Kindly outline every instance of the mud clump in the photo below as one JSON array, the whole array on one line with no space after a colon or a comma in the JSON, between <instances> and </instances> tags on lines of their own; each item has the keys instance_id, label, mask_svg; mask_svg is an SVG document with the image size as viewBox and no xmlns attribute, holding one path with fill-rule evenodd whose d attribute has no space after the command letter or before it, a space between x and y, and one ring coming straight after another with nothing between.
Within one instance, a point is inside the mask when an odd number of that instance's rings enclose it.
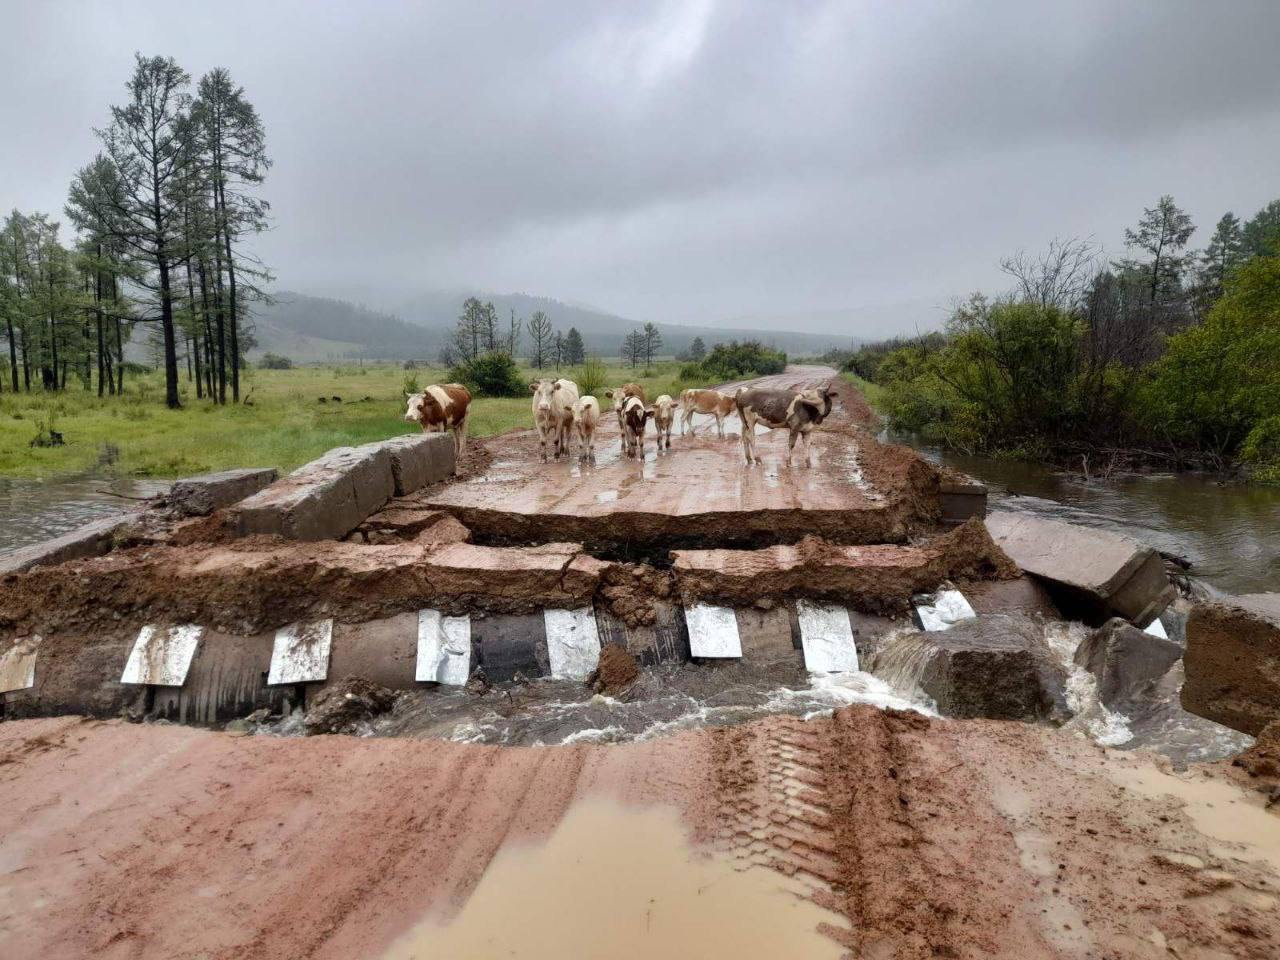
<instances>
[{"instance_id":1,"label":"mud clump","mask_svg":"<svg viewBox=\"0 0 1280 960\"><path fill-rule=\"evenodd\" d=\"M640 667L638 661L619 644L609 643L602 647L597 668L588 678L587 682L596 693L614 695L623 691L636 681L640 675Z\"/></svg>"},{"instance_id":2,"label":"mud clump","mask_svg":"<svg viewBox=\"0 0 1280 960\"><path fill-rule=\"evenodd\" d=\"M671 597L674 590L670 573L645 565L614 564L604 569L601 575L601 585L598 595L612 613L630 627L650 626L655 623L657 615L655 601L664 601Z\"/></svg>"},{"instance_id":3,"label":"mud clump","mask_svg":"<svg viewBox=\"0 0 1280 960\"><path fill-rule=\"evenodd\" d=\"M1252 778L1259 778L1280 788L1280 720L1270 722L1259 734L1255 744L1232 760L1232 765L1242 769Z\"/></svg>"},{"instance_id":4,"label":"mud clump","mask_svg":"<svg viewBox=\"0 0 1280 960\"><path fill-rule=\"evenodd\" d=\"M358 726L393 709L401 694L359 677L348 677L321 692L302 720L307 735L350 734L358 731Z\"/></svg>"}]
</instances>

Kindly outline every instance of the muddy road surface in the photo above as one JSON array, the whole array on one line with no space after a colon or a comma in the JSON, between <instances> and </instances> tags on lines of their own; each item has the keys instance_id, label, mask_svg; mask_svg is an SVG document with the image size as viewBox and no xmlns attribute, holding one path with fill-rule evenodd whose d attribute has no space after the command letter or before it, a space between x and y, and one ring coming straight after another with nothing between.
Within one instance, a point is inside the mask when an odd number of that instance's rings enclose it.
<instances>
[{"instance_id":1,"label":"muddy road surface","mask_svg":"<svg viewBox=\"0 0 1280 960\"><path fill-rule=\"evenodd\" d=\"M740 727L692 732L643 744L517 749L384 739L237 737L185 728L62 718L0 724L0 952L7 957L195 958L668 957L1127 958L1270 958L1280 937L1280 838L1261 794L1238 787L1218 768L1175 777L1140 757L1118 755L1040 727L985 721L955 722L856 706L824 720L771 719ZM755 924L760 938L744 945L735 933ZM702 885L731 892L731 900L701 894ZM787 931L784 953L764 935Z\"/></svg>"}]
</instances>

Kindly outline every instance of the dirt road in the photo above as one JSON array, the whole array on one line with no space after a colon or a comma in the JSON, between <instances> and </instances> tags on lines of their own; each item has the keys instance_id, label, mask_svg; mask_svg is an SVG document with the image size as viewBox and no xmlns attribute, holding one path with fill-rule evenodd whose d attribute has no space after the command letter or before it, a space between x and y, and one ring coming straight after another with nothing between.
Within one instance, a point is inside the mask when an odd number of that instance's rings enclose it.
<instances>
[{"instance_id":1,"label":"dirt road","mask_svg":"<svg viewBox=\"0 0 1280 960\"><path fill-rule=\"evenodd\" d=\"M0 724L0 956L35 958L340 958L381 956L426 916L444 921L460 912L501 849L545 842L568 811L592 798L677 811L694 849L794 878L833 919L818 932L863 957L1243 957L1270 958L1280 937L1280 819L1218 774L1178 780L1137 757L1108 753L1076 738L1021 724L930 721L921 716L851 707L827 721L783 719L629 745L517 749L396 740L238 738L186 728L61 719ZM629 867L606 857L593 862L601 886ZM1205 803L1214 803L1222 837L1203 832ZM693 956L719 956L710 937ZM557 926L573 928L572 903ZM619 919L636 905L618 901Z\"/></svg>"}]
</instances>

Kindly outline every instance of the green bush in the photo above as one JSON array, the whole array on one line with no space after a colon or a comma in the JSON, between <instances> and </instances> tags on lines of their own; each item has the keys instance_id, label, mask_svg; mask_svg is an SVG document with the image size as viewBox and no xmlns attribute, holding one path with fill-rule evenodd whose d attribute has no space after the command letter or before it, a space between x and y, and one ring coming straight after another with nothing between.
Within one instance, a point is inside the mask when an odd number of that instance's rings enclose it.
<instances>
[{"instance_id":1,"label":"green bush","mask_svg":"<svg viewBox=\"0 0 1280 960\"><path fill-rule=\"evenodd\" d=\"M680 369L680 379L687 381L723 382L750 377L777 374L783 372L787 363L787 355L783 352L766 347L758 341L750 340L742 342L734 341L728 344L716 344L701 363L688 363Z\"/></svg>"},{"instance_id":2,"label":"green bush","mask_svg":"<svg viewBox=\"0 0 1280 960\"><path fill-rule=\"evenodd\" d=\"M579 390L580 396L594 396L599 397L606 384L607 371L605 365L598 357L588 356L573 376Z\"/></svg>"},{"instance_id":3,"label":"green bush","mask_svg":"<svg viewBox=\"0 0 1280 960\"><path fill-rule=\"evenodd\" d=\"M528 385L510 354L500 351L494 351L479 356L450 370L450 378L467 386L474 395L480 397L513 397L524 396L528 391Z\"/></svg>"},{"instance_id":4,"label":"green bush","mask_svg":"<svg viewBox=\"0 0 1280 960\"><path fill-rule=\"evenodd\" d=\"M288 370L293 368L293 362L289 357L273 353L267 353L258 361L258 365L261 369L274 370Z\"/></svg>"}]
</instances>

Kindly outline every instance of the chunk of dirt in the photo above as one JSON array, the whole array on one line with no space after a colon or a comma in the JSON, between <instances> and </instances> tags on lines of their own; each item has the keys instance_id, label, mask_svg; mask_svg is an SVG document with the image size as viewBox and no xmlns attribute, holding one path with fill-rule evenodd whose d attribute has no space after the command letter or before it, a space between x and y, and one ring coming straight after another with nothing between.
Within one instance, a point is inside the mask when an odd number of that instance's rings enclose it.
<instances>
[{"instance_id":1,"label":"chunk of dirt","mask_svg":"<svg viewBox=\"0 0 1280 960\"><path fill-rule=\"evenodd\" d=\"M1232 760L1232 765L1243 770L1252 778L1260 778L1280 787L1280 720L1270 722L1260 733L1254 745L1240 754Z\"/></svg>"},{"instance_id":2,"label":"chunk of dirt","mask_svg":"<svg viewBox=\"0 0 1280 960\"><path fill-rule=\"evenodd\" d=\"M656 619L657 611L655 601L666 601L673 594L673 578L669 572L644 565L613 564L602 571L599 595L610 611L628 626L633 628L652 625Z\"/></svg>"},{"instance_id":3,"label":"chunk of dirt","mask_svg":"<svg viewBox=\"0 0 1280 960\"><path fill-rule=\"evenodd\" d=\"M359 677L348 677L321 691L304 717L303 725L309 735L358 733L359 725L391 710L401 694Z\"/></svg>"},{"instance_id":4,"label":"chunk of dirt","mask_svg":"<svg viewBox=\"0 0 1280 960\"><path fill-rule=\"evenodd\" d=\"M620 645L615 643L609 643L602 647L597 668L588 678L587 682L595 692L612 696L622 692L638 679L640 672L640 666L637 660Z\"/></svg>"}]
</instances>

